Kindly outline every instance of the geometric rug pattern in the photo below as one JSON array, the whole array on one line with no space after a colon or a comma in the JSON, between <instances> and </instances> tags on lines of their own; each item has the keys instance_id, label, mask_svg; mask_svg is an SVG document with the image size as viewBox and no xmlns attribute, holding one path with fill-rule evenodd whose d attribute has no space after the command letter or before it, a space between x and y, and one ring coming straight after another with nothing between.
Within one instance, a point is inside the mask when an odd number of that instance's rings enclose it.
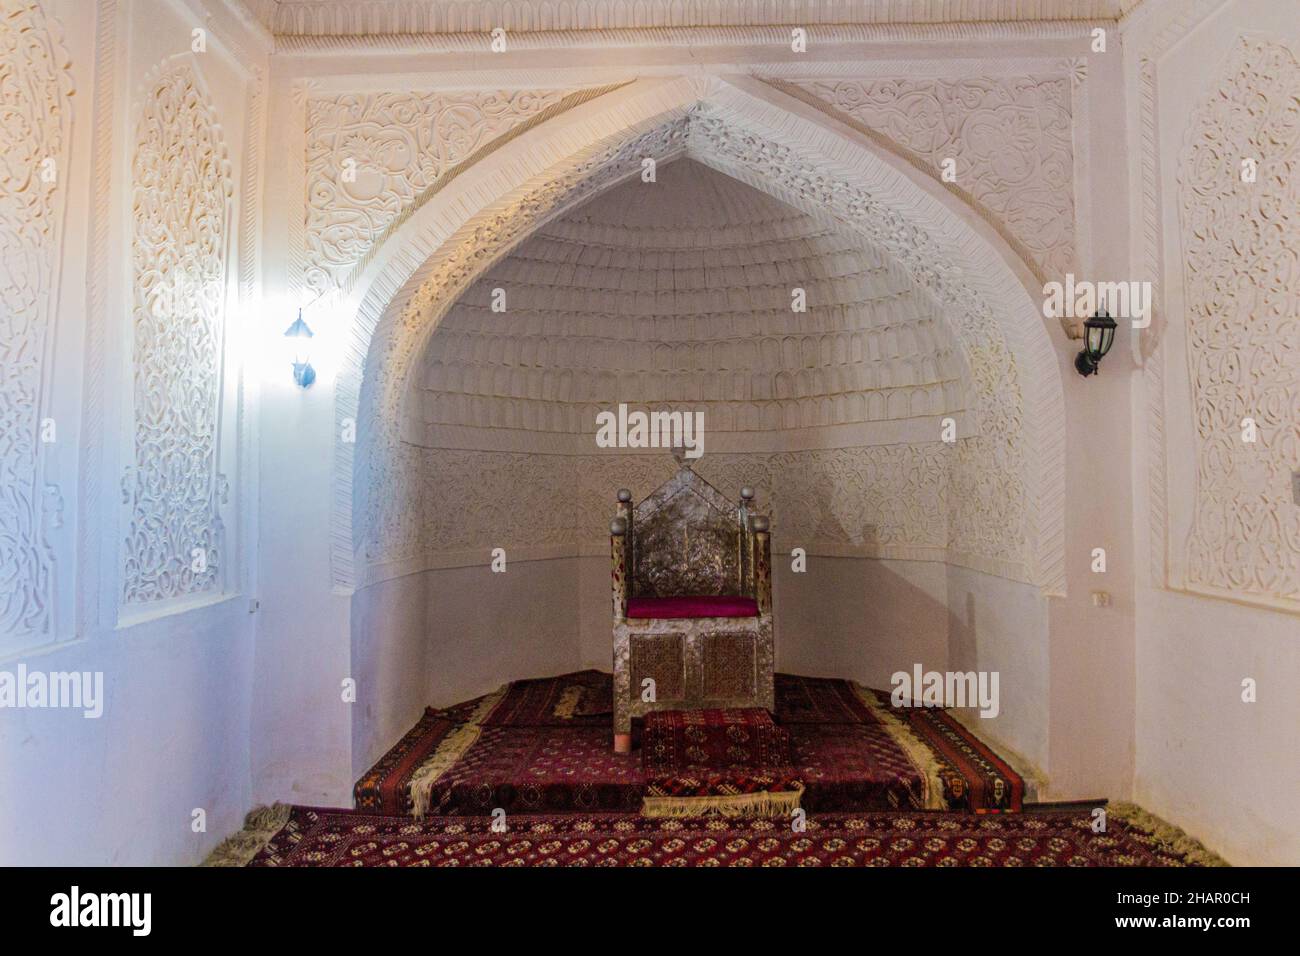
<instances>
[{"instance_id":1,"label":"geometric rug pattern","mask_svg":"<svg viewBox=\"0 0 1300 956\"><path fill-rule=\"evenodd\" d=\"M1092 813L1084 808L995 815L941 812L864 813L808 815L803 830L781 820L708 818L656 819L620 814L525 816L503 818L430 817L418 820L345 810L279 807L262 810L264 834L244 840L242 857L228 849L210 862L261 867L535 867L642 866L731 867L985 866L1164 867L1221 863L1185 837L1171 837L1113 810L1104 833L1092 832Z\"/></svg>"},{"instance_id":2,"label":"geometric rug pattern","mask_svg":"<svg viewBox=\"0 0 1300 956\"><path fill-rule=\"evenodd\" d=\"M496 693L441 709L428 708L420 721L355 784L355 808L390 815L478 816L502 809L508 814L639 813L650 779L642 765L640 721L633 725L634 749L630 755L612 751L612 676L591 670L549 678L513 682ZM789 735L792 765L787 775L805 786L799 806L810 812L939 809L1003 812L1020 810L1024 782L996 753L940 708L893 710L886 694L870 691L849 681L777 674L774 722Z\"/></svg>"}]
</instances>

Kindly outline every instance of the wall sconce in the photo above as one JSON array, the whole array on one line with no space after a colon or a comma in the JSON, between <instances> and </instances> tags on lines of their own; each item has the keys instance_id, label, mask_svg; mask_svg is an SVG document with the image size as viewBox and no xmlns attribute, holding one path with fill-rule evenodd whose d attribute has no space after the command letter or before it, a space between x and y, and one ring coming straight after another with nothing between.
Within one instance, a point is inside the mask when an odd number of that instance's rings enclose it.
<instances>
[{"instance_id":1,"label":"wall sconce","mask_svg":"<svg viewBox=\"0 0 1300 956\"><path fill-rule=\"evenodd\" d=\"M302 388L308 388L315 382L316 374L308 359L307 341L313 337L313 333L302 318L302 310L299 309L298 316L284 334L286 338L293 341L295 349L294 357L292 361L294 380L297 385Z\"/></svg>"},{"instance_id":2,"label":"wall sconce","mask_svg":"<svg viewBox=\"0 0 1300 956\"><path fill-rule=\"evenodd\" d=\"M1080 375L1085 377L1095 374L1098 370L1101 359L1106 355L1112 346L1117 323L1107 313L1103 307L1084 323L1084 347L1075 358L1075 366Z\"/></svg>"}]
</instances>

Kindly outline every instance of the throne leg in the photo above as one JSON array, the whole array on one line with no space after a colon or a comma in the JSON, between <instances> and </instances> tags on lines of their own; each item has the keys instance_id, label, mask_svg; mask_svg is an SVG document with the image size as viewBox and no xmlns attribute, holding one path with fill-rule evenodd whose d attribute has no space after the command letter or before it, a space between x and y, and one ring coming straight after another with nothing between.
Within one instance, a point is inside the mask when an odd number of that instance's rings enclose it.
<instances>
[{"instance_id":1,"label":"throne leg","mask_svg":"<svg viewBox=\"0 0 1300 956\"><path fill-rule=\"evenodd\" d=\"M614 708L613 744L615 753L624 754L630 753L632 748L631 717L625 696L618 696L616 687L616 697Z\"/></svg>"}]
</instances>

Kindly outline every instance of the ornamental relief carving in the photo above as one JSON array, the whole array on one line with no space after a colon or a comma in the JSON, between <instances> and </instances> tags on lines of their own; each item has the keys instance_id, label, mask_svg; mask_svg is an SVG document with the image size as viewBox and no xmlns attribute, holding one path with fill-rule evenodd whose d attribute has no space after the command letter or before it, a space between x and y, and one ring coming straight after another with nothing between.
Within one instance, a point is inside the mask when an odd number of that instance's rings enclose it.
<instances>
[{"instance_id":1,"label":"ornamental relief carving","mask_svg":"<svg viewBox=\"0 0 1300 956\"><path fill-rule=\"evenodd\" d=\"M397 429L406 373L431 333L432 324L478 275L551 217L640 168L641 157L669 158L688 146L689 155L806 210L827 212L906 267L914 282L926 288L946 314L953 317L975 380L977 436L968 436L953 449L928 451L923 468L913 457L929 446L887 446L816 453L840 457L829 471L860 498L855 502L836 498L823 515L799 517L801 493L782 496L780 480L771 481L793 528L826 526L830 535L838 526L848 541L923 547L947 547L980 556L1026 580L1032 572L1024 505L1027 485L1023 401L1015 364L1003 330L951 258L929 234L867 191L831 177L791 149L762 135L731 126L702 105L685 117L617 147L605 147L477 225L441 259L399 313L382 323L367 359L361 407L374 417L361 431L363 446L357 449L358 470L354 480L355 535L362 561L370 563L416 556L432 546L443 552L453 548L439 531L413 529L410 516L416 490L443 481L422 466L420 458L430 452L398 442ZM607 510L595 500L559 523L575 529L588 514L603 518ZM482 506L508 509L516 521L518 505L508 494ZM921 477L903 481L889 476L889 461ZM626 473L604 480L605 490L629 484ZM879 495L854 475L877 475ZM950 467L959 495L946 494ZM927 496L914 489L942 487L946 493ZM655 468L634 457L628 468ZM762 482L745 473L733 483ZM594 473L606 466L591 462ZM513 468L543 467L518 463Z\"/></svg>"},{"instance_id":2,"label":"ornamental relief carving","mask_svg":"<svg viewBox=\"0 0 1300 956\"><path fill-rule=\"evenodd\" d=\"M431 313L456 299L486 267L502 256L553 215L640 169L643 156L665 157L678 154L685 146L687 121L682 118L623 143L605 147L510 206L486 218L439 263L392 320L392 328L381 327L374 335L386 346L370 349L363 382L363 404L368 394L376 416L358 430L358 474L354 486L354 512L360 517L353 533L364 561L371 562L410 556L413 552L392 546L391 531L401 528L409 514L407 492L416 485L409 448L398 440L398 426L405 374L431 332Z\"/></svg>"},{"instance_id":3,"label":"ornamental relief carving","mask_svg":"<svg viewBox=\"0 0 1300 956\"><path fill-rule=\"evenodd\" d=\"M790 84L893 141L927 164L938 177L945 159L955 159L956 185L993 214L1030 255L1046 276L1058 276L1072 270L1075 260L1071 78L1066 76L1018 76L952 79L802 80Z\"/></svg>"},{"instance_id":4,"label":"ornamental relief carving","mask_svg":"<svg viewBox=\"0 0 1300 956\"><path fill-rule=\"evenodd\" d=\"M134 392L134 462L123 491L130 508L130 528L125 544L123 604L136 605L213 591L220 586L219 569L222 558L222 528L218 510L224 482L217 469L231 184L231 175L214 112L188 64L167 68L145 94L132 161Z\"/></svg>"},{"instance_id":5,"label":"ornamental relief carving","mask_svg":"<svg viewBox=\"0 0 1300 956\"><path fill-rule=\"evenodd\" d=\"M560 102L568 90L467 92L450 94L393 92L308 99L307 107L306 285L318 294L343 286L347 274L364 258L381 234L426 190L450 169L504 133Z\"/></svg>"},{"instance_id":6,"label":"ornamental relief carving","mask_svg":"<svg viewBox=\"0 0 1300 956\"><path fill-rule=\"evenodd\" d=\"M473 550L487 546L518 547L598 544L606 538L616 489L629 486L638 501L674 473L677 466L669 454L562 456L435 449L402 444L406 477L403 521L394 519L384 532L391 553L412 556ZM897 445L776 454L707 454L694 464L699 474L726 494L736 496L745 483L759 489L759 511L771 515L780 541L832 543L867 548L898 546L945 548L948 445L936 442L924 445Z\"/></svg>"},{"instance_id":7,"label":"ornamental relief carving","mask_svg":"<svg viewBox=\"0 0 1300 956\"><path fill-rule=\"evenodd\" d=\"M1292 502L1292 473L1300 467L1300 280L1297 275L1297 236L1300 230L1300 75L1295 54L1286 45L1241 36L1214 91L1192 117L1178 166L1179 206L1186 308L1187 364L1191 387L1196 485L1191 528L1185 544L1187 585L1287 600L1300 600L1300 509ZM1243 442L1243 421L1249 417L1257 427L1257 442ZM1242 181L1242 161L1255 160L1256 182Z\"/></svg>"},{"instance_id":8,"label":"ornamental relief carving","mask_svg":"<svg viewBox=\"0 0 1300 956\"><path fill-rule=\"evenodd\" d=\"M39 3L29 0L9 0L0 18L0 634L19 637L49 633L52 615L54 556L44 533L58 517L58 499L50 509L50 487L42 485L42 407L45 400L55 312L71 118L72 79L68 57L56 39Z\"/></svg>"},{"instance_id":9,"label":"ornamental relief carving","mask_svg":"<svg viewBox=\"0 0 1300 956\"><path fill-rule=\"evenodd\" d=\"M1023 425L1023 399L1014 361L1002 327L930 237L868 193L843 182L837 182L797 157L790 148L755 137L703 116L692 127L692 145L714 163L740 171L784 192L797 205L809 204L831 210L840 219L905 266L916 283L930 290L954 325L972 374L978 435L959 440L954 473L958 488L950 498L952 537L947 544L956 551L979 556L1029 575L1028 536L1023 506L1027 455Z\"/></svg>"}]
</instances>

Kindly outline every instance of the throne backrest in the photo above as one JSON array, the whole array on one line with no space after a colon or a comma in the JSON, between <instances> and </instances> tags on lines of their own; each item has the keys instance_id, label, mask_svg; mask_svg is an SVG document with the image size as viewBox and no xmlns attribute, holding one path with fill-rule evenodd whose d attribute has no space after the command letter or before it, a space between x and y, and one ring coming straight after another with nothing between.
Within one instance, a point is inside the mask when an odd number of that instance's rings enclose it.
<instances>
[{"instance_id":1,"label":"throne backrest","mask_svg":"<svg viewBox=\"0 0 1300 956\"><path fill-rule=\"evenodd\" d=\"M738 506L689 468L683 468L635 507L632 525L632 594L642 597L664 597L706 595L743 594L742 531Z\"/></svg>"}]
</instances>

